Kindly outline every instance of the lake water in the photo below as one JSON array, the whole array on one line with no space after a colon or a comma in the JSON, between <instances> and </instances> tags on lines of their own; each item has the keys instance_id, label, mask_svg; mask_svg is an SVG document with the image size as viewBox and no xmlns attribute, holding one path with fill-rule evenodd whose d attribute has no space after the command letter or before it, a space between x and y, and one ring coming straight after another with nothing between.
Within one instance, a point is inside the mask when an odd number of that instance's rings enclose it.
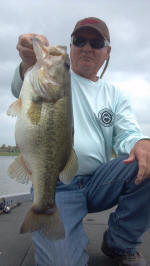
<instances>
[{"instance_id":1,"label":"lake water","mask_svg":"<svg viewBox=\"0 0 150 266\"><path fill-rule=\"evenodd\" d=\"M23 184L19 183L13 179L9 177L7 173L9 165L15 160L15 157L13 156L0 156L0 197L4 195L11 194L22 193L26 192L25 193L30 191L31 183L27 184Z\"/></svg>"}]
</instances>

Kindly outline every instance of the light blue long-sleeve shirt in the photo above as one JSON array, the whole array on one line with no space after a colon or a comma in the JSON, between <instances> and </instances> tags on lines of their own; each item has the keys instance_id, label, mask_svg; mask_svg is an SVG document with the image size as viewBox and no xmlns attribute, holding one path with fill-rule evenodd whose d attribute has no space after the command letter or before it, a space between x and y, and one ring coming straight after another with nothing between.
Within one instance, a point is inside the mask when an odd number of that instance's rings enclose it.
<instances>
[{"instance_id":1,"label":"light blue long-sleeve shirt","mask_svg":"<svg viewBox=\"0 0 150 266\"><path fill-rule=\"evenodd\" d=\"M100 163L107 162L111 157L113 148L117 154L123 154L125 153L129 154L132 148L137 141L149 137L143 135L134 115L128 100L123 94L119 88L101 79L99 79L95 82L82 77L71 71L71 79L72 97L74 121L74 148L77 154L79 167L77 174L83 175L87 174L91 174L96 170ZM15 97L19 97L20 90L22 85L22 81L20 76L19 67L16 69L12 84L12 92Z\"/></svg>"}]
</instances>

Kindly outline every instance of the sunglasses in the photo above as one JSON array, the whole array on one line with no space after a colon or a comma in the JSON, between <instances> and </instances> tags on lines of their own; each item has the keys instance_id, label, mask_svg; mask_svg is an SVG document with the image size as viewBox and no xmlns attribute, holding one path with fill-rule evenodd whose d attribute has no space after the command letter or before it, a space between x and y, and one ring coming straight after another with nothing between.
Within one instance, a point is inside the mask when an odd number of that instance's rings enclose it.
<instances>
[{"instance_id":1,"label":"sunglasses","mask_svg":"<svg viewBox=\"0 0 150 266\"><path fill-rule=\"evenodd\" d=\"M75 46L80 48L85 46L88 42L90 44L91 48L95 49L99 49L109 46L109 42L108 41L103 39L104 38L99 39L99 38L92 39L88 39L84 37L79 36L75 36L75 34L72 38L72 44L75 45Z\"/></svg>"}]
</instances>

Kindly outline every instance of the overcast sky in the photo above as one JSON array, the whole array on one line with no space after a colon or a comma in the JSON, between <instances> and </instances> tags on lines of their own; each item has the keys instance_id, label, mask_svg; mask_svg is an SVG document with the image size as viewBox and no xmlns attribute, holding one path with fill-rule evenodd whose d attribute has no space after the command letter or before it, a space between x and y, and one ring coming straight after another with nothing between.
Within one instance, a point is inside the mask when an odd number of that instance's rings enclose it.
<instances>
[{"instance_id":1,"label":"overcast sky","mask_svg":"<svg viewBox=\"0 0 150 266\"><path fill-rule=\"evenodd\" d=\"M6 114L8 107L15 99L11 93L10 86L14 70L20 61L16 47L19 35L25 33L38 33L46 35L50 43L54 45L67 45L69 51L70 35L75 24L79 19L90 16L95 16L104 20L110 29L111 43L112 49L110 63L104 78L120 86L122 90L126 91L129 95L139 123L144 133L150 136L150 45L150 0L70 0L12 0L8 1L4 0L0 0L1 13L0 20L0 111L0 146L5 143L7 145L15 145L14 133L15 123L15 118L9 117Z\"/></svg>"}]
</instances>

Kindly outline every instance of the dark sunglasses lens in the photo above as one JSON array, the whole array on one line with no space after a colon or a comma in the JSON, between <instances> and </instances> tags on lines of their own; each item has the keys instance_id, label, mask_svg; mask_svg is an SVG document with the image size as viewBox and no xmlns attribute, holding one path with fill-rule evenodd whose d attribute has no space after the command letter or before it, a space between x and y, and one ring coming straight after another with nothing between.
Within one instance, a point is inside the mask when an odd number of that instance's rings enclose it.
<instances>
[{"instance_id":1,"label":"dark sunglasses lens","mask_svg":"<svg viewBox=\"0 0 150 266\"><path fill-rule=\"evenodd\" d=\"M91 39L89 40L83 37L78 36L74 36L73 39L73 44L78 47L82 47L88 42L89 42L91 47L94 49L100 49L104 47L104 40L103 38L99 39Z\"/></svg>"},{"instance_id":2,"label":"dark sunglasses lens","mask_svg":"<svg viewBox=\"0 0 150 266\"><path fill-rule=\"evenodd\" d=\"M83 47L86 43L87 41L84 37L74 36L73 39L73 44L78 47Z\"/></svg>"},{"instance_id":3,"label":"dark sunglasses lens","mask_svg":"<svg viewBox=\"0 0 150 266\"><path fill-rule=\"evenodd\" d=\"M89 40L91 47L95 49L100 49L104 47L104 39L92 39L94 40Z\"/></svg>"}]
</instances>

